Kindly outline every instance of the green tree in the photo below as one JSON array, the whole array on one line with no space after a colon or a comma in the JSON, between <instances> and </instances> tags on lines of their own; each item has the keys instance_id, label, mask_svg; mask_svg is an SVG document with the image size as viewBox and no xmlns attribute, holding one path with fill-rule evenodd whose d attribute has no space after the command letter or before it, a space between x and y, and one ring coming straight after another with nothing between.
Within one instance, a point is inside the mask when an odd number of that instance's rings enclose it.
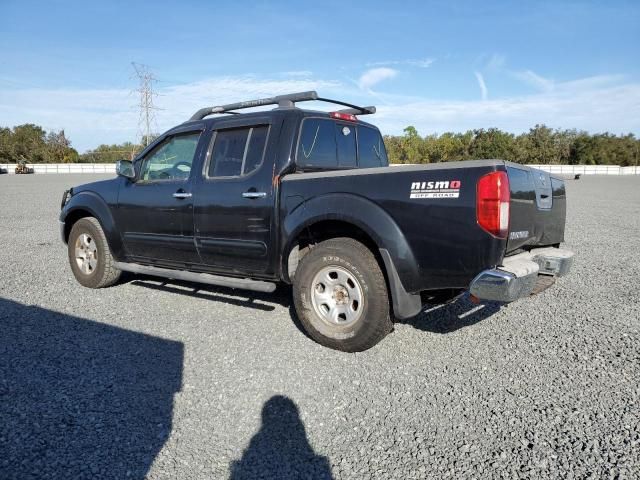
<instances>
[{"instance_id":1,"label":"green tree","mask_svg":"<svg viewBox=\"0 0 640 480\"><path fill-rule=\"evenodd\" d=\"M474 136L470 148L470 157L480 159L500 159L513 160L515 151L515 138L513 134L500 131L499 129L493 128L486 130L482 129L474 130Z\"/></svg>"},{"instance_id":2,"label":"green tree","mask_svg":"<svg viewBox=\"0 0 640 480\"><path fill-rule=\"evenodd\" d=\"M400 144L401 148L400 153L400 163L423 163L423 159L421 153L423 142L414 126L409 126L404 129L405 134L402 138Z\"/></svg>"},{"instance_id":3,"label":"green tree","mask_svg":"<svg viewBox=\"0 0 640 480\"><path fill-rule=\"evenodd\" d=\"M104 144L100 145L92 151L84 153L80 157L80 162L85 163L113 163L121 159L133 159L143 148L141 145L128 142L120 144L114 144L110 145Z\"/></svg>"}]
</instances>

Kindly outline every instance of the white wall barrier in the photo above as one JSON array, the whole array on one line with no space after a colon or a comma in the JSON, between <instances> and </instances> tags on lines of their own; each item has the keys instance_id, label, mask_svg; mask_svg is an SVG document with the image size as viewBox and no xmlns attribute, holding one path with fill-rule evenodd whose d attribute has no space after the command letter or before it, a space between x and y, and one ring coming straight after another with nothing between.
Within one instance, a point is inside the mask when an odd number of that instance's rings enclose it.
<instances>
[{"instance_id":1,"label":"white wall barrier","mask_svg":"<svg viewBox=\"0 0 640 480\"><path fill-rule=\"evenodd\" d=\"M91 163L69 163L65 164L28 164L29 167L34 169L34 173L39 174L49 174L62 173L66 174L73 173L115 173L115 164L105 163L99 163L95 164ZM16 164L0 164L0 166L8 171L8 173L15 173Z\"/></svg>"},{"instance_id":2,"label":"white wall barrier","mask_svg":"<svg viewBox=\"0 0 640 480\"><path fill-rule=\"evenodd\" d=\"M631 166L623 167L616 165L552 165L530 164L529 167L535 168L546 171L552 174L573 175L579 174L584 175L640 175L640 166ZM393 164L390 166L399 166L402 164ZM409 164L413 166L417 164Z\"/></svg>"},{"instance_id":3,"label":"white wall barrier","mask_svg":"<svg viewBox=\"0 0 640 480\"><path fill-rule=\"evenodd\" d=\"M631 166L623 167L615 165L528 165L532 167L547 171L553 174L573 175L577 174L588 175L640 175L640 166ZM67 174L72 173L105 173L115 174L115 164L101 163L94 164L90 163L81 164L30 164L29 167L34 168L34 172L38 174L63 173ZM16 164L0 164L0 168L3 168L13 175L15 171Z\"/></svg>"},{"instance_id":4,"label":"white wall barrier","mask_svg":"<svg viewBox=\"0 0 640 480\"><path fill-rule=\"evenodd\" d=\"M640 174L640 166L631 166L623 167L615 165L528 165L531 167L540 169L548 172L552 174L564 174L573 175L577 174L588 175L629 175Z\"/></svg>"}]
</instances>

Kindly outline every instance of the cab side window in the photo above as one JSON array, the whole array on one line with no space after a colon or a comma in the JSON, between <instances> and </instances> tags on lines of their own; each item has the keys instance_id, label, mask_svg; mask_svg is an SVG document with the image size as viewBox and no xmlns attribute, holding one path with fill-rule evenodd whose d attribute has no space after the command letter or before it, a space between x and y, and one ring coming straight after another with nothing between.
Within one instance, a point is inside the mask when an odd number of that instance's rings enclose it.
<instances>
[{"instance_id":1,"label":"cab side window","mask_svg":"<svg viewBox=\"0 0 640 480\"><path fill-rule=\"evenodd\" d=\"M153 150L143 158L141 165L139 177L139 181L145 182L185 180L189 178L190 172L198 142L200 136L200 132L195 132L168 137Z\"/></svg>"},{"instance_id":2,"label":"cab side window","mask_svg":"<svg viewBox=\"0 0 640 480\"><path fill-rule=\"evenodd\" d=\"M263 125L259 126L239 128L216 131L213 147L207 172L207 177L235 177L247 175L258 169L262 163L268 135L268 126Z\"/></svg>"}]
</instances>

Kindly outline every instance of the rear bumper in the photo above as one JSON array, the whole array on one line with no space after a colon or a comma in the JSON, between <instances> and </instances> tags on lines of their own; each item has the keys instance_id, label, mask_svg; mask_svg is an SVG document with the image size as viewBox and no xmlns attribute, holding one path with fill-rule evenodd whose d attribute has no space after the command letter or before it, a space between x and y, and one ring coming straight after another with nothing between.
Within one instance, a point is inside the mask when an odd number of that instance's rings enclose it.
<instances>
[{"instance_id":1,"label":"rear bumper","mask_svg":"<svg viewBox=\"0 0 640 480\"><path fill-rule=\"evenodd\" d=\"M538 281L539 275L560 277L568 273L572 265L574 253L570 251L551 247L547 248L535 249L531 251L505 258L502 266L484 271L477 275L471 283L469 290L471 294L480 299L501 302L511 302L531 294Z\"/></svg>"}]
</instances>

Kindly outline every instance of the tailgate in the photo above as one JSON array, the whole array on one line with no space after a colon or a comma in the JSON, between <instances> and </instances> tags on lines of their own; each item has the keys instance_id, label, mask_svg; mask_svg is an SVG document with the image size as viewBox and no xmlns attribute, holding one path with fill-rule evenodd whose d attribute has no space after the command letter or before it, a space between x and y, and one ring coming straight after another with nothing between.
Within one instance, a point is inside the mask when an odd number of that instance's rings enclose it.
<instances>
[{"instance_id":1,"label":"tailgate","mask_svg":"<svg viewBox=\"0 0 640 480\"><path fill-rule=\"evenodd\" d=\"M566 195L564 181L549 175L547 172L526 166L507 163L507 172L509 180L511 198L510 203L510 213L509 236L507 244L507 253L523 248L533 246L545 246L558 244L564 241L564 231L566 212Z\"/></svg>"}]
</instances>

